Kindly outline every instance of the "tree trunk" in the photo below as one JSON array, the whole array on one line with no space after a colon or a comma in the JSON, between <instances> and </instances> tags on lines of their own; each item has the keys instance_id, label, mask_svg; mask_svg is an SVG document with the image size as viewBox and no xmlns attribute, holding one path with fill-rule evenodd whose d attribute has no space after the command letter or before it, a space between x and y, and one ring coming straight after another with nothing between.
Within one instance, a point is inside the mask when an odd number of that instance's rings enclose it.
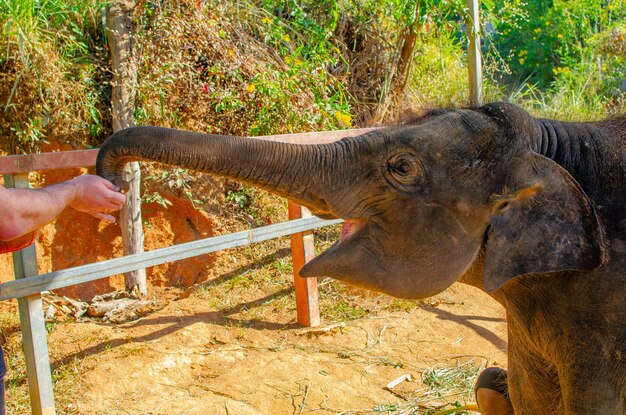
<instances>
[{"instance_id":1,"label":"tree trunk","mask_svg":"<svg viewBox=\"0 0 626 415\"><path fill-rule=\"evenodd\" d=\"M401 103L408 79L412 59L420 23L419 19L420 1L416 3L413 23L405 29L400 42L402 45L399 58L395 67L392 71L390 77L389 85L384 96L382 97L381 102L373 117L373 122L378 123L383 121L390 111L397 107L397 105Z\"/></svg>"},{"instance_id":2,"label":"tree trunk","mask_svg":"<svg viewBox=\"0 0 626 415\"><path fill-rule=\"evenodd\" d=\"M135 57L133 52L134 42L134 33L132 21L132 13L136 5L136 1L126 0L113 0L107 9L107 28L108 42L111 54L113 73L112 100L112 119L114 132L130 127L134 125L134 103L137 72ZM140 180L139 162L134 162L127 165L124 172L124 180L130 183L126 201L120 213L120 224L122 228L122 236L125 255L144 252L144 240L141 215ZM125 284L126 290L142 297L147 294L146 277L145 269L125 273Z\"/></svg>"}]
</instances>

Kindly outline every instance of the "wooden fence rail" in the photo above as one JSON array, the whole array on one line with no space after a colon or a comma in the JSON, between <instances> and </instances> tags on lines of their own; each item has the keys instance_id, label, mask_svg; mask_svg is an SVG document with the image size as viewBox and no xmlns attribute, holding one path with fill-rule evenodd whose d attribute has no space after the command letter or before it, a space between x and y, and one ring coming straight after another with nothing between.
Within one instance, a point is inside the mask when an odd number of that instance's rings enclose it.
<instances>
[{"instance_id":1,"label":"wooden fence rail","mask_svg":"<svg viewBox=\"0 0 626 415\"><path fill-rule=\"evenodd\" d=\"M212 237L146 252L79 266L38 275L36 250L34 244L13 254L15 280L0 284L0 301L17 298L19 307L32 413L38 415L55 415L54 399L41 292L66 287L107 277L130 271L284 236L291 235L291 241L298 320L300 324L311 326L319 324L319 312L317 302L317 291L315 279L303 279L298 274L304 263L313 257L313 242L310 230L342 222L339 220L326 221L311 216L309 211L289 201L289 221L231 234ZM86 167L94 166L98 149L0 157L0 174L4 174L6 187L28 187L28 173L34 171ZM304 144L322 144L368 132L373 129L348 130L255 137L257 139Z\"/></svg>"}]
</instances>

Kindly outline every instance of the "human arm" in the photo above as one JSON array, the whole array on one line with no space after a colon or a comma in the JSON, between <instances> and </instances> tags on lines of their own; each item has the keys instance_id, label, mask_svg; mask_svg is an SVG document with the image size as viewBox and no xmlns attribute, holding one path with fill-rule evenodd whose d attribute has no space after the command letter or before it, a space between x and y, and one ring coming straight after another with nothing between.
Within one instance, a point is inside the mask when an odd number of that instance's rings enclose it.
<instances>
[{"instance_id":1,"label":"human arm","mask_svg":"<svg viewBox=\"0 0 626 415\"><path fill-rule=\"evenodd\" d=\"M61 183L38 189L7 189L0 185L0 209L2 213L0 217L0 240L6 241L13 240L30 233L53 220L68 206L80 211L88 213L96 217L109 222L115 222L115 218L106 212L120 209L124 203L125 197L116 186L101 177L93 175L83 175Z\"/></svg>"}]
</instances>

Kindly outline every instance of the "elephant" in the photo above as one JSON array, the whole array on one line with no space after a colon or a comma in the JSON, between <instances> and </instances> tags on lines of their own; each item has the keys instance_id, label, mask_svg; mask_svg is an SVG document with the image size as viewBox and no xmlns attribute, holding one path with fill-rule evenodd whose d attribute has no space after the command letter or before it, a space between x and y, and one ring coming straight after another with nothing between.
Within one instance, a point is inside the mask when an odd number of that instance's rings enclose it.
<instances>
[{"instance_id":1,"label":"elephant","mask_svg":"<svg viewBox=\"0 0 626 415\"><path fill-rule=\"evenodd\" d=\"M329 277L401 298L418 299L438 294L457 280L480 288L501 303L506 311L508 338L508 388L515 414L583 414L622 415L626 413L626 114L601 121L578 123L536 118L512 103L497 102L477 107L436 109L407 121L327 144L312 145L280 143L248 138L212 135L155 127L136 127L116 132L102 145L97 158L97 174L123 187L121 168L130 160L151 160L236 179L283 196L309 208L318 217L344 219L340 240L304 266L300 274L305 277Z\"/></svg>"}]
</instances>

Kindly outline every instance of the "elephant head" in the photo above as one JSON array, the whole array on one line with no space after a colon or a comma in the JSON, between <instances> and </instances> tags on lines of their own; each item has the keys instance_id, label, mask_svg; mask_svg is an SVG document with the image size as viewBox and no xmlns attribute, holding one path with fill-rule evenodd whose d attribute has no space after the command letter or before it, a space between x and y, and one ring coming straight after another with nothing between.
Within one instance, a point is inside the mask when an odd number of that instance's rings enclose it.
<instances>
[{"instance_id":1,"label":"elephant head","mask_svg":"<svg viewBox=\"0 0 626 415\"><path fill-rule=\"evenodd\" d=\"M494 104L480 108L434 111L407 123L377 130L329 144L299 145L244 138L209 135L155 127L138 127L117 132L106 141L98 154L97 173L119 184L121 167L129 160L152 160L237 179L289 198L311 209L315 215L325 218L343 218L345 222L341 236L337 242L305 266L300 273L306 277L328 276L359 286L406 298L422 298L441 292L471 269L482 271L485 290L493 292L517 276L566 270L587 270L597 268L604 260L602 231L592 205L582 189L569 173L553 161L533 152L530 146L540 132L535 119L523 111L508 104Z\"/></svg>"}]
</instances>

